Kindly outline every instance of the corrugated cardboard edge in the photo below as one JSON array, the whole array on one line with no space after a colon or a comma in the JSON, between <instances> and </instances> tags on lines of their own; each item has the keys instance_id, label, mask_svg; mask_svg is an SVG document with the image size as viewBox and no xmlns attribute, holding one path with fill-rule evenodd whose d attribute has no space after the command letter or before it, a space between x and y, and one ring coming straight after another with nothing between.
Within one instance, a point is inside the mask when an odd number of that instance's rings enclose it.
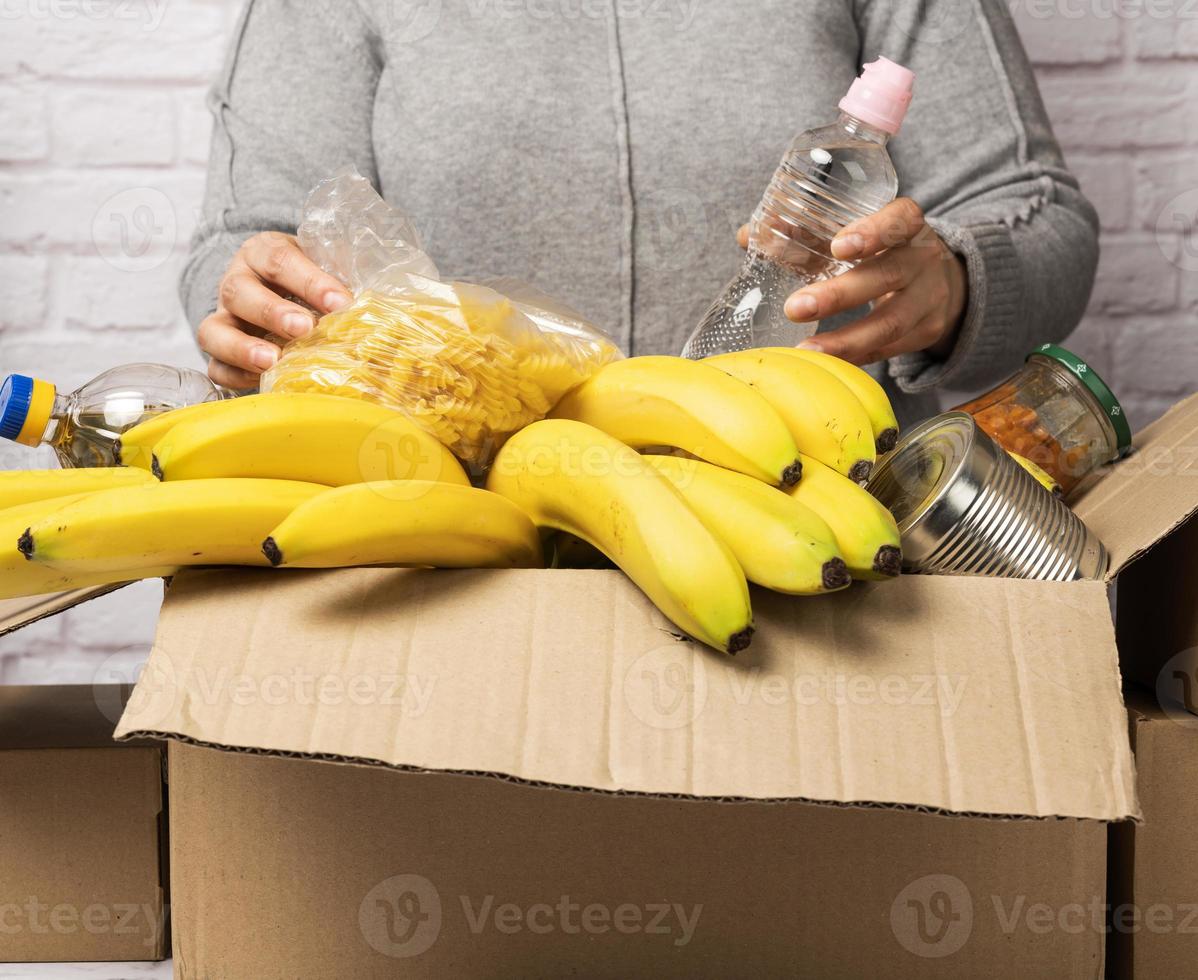
<instances>
[{"instance_id":1,"label":"corrugated cardboard edge","mask_svg":"<svg viewBox=\"0 0 1198 980\"><path fill-rule=\"evenodd\" d=\"M1135 436L1132 454L1102 471L1071 504L1075 512L1105 544L1112 557L1106 581L1113 581L1123 569L1144 555L1198 512L1198 394L1173 406L1167 413ZM1136 506L1138 497L1144 506Z\"/></svg>"},{"instance_id":2,"label":"corrugated cardboard edge","mask_svg":"<svg viewBox=\"0 0 1198 980\"><path fill-rule=\"evenodd\" d=\"M654 787L604 786L570 780L541 779L525 774L516 775L517 769L482 767L434 766L394 758L318 751L304 749L296 745L272 744L271 739L213 738L201 730L205 728L187 708L177 716L154 717L159 706L152 703L156 685L149 684L141 704L149 709L150 718L138 718L135 712L126 713L117 731L122 739L136 737L171 739L209 749L355 766L392 769L396 772L423 773L440 773L510 781L517 784L563 791L608 794L612 796L638 796L667 799L725 801L729 803L799 803L815 805L864 807L868 809L886 809L1006 819L1093 819L1100 822L1138 821L1140 815L1135 793L1135 780L1125 734L1122 747L1111 745L1115 755L1106 764L1111 764L1114 782L1112 803L1098 812L1061 808L1036 812L1008 810L1003 807L952 807L900 797L863 798L859 796L825 797L814 794L783 794L766 792L750 794L723 793L715 794ZM184 574L176 584L188 598L184 602L197 600L208 601L205 597L215 586L218 594L237 595L245 599L249 593L260 592L262 597L253 601L266 600L274 614L286 618L296 614L299 618L291 623L303 634L304 598L315 594L326 595L329 585L337 585L334 591L349 589L350 595L357 589L377 585L377 577L386 573L377 569L350 571L346 573L295 573L285 579L273 579L271 571L244 571L232 582L226 574L218 580L211 573L206 575ZM1120 693L1118 671L1114 663L1113 627L1107 616L1102 615L1106 633L1111 634L1112 669L1095 690L1095 695L1105 697L1107 687L1114 699L1108 709L1115 710L1114 700L1118 701L1119 728L1126 733L1124 708ZM1098 604L1094 597L1105 594L1105 589L1095 583L1082 583L1081 586L1042 586L1060 591L1055 598L1063 601L1068 596L1067 606L1074 606L1075 590L1088 586L1095 591L1086 599L1078 598L1073 615L1090 615ZM616 573L576 573L580 575L600 576L605 582L586 581L595 588L609 581L619 586L619 593L648 609L647 601ZM222 641L229 643L230 636L212 635L206 626L203 642L194 639L194 630L186 629L189 644L209 650L222 648ZM492 578L490 589L495 587L495 576L504 580L504 573L431 573L417 571L408 575L444 577L451 575ZM333 575L335 579L321 581L315 593L306 590L311 587L300 583L303 575ZM636 625L639 640L645 640L645 634L659 634L652 621ZM906 580L911 587L934 585L936 580ZM786 604L785 597L768 597L771 605ZM981 580L969 580L972 591L985 586ZM228 622L241 623L246 616L228 616ZM201 622L212 623L211 613L204 611ZM507 599L508 583L502 582L503 598ZM406 591L417 588L416 583L405 582ZM388 623L384 620L373 624L375 631ZM150 670L143 674L143 682L154 667L151 658ZM1042 583L1024 583L1025 587L1032 588ZM303 653L289 652L299 658L302 665ZM299 589L297 595L288 595L291 588ZM1101 599L1102 610L1106 613L1106 599ZM284 586L283 582L295 582L295 586ZM1052 659L1052 655L1045 651L1042 656ZM176 603L175 613L184 607ZM153 717L150 727L143 723ZM183 624L188 625L188 617L184 615ZM813 611L824 606L809 606ZM1046 666L1040 657L1039 666ZM295 605L297 597L302 603Z\"/></svg>"},{"instance_id":3,"label":"corrugated cardboard edge","mask_svg":"<svg viewBox=\"0 0 1198 980\"><path fill-rule=\"evenodd\" d=\"M114 585L43 595L0 600L0 637L4 636L92 600L119 590L133 583L119 583Z\"/></svg>"},{"instance_id":4,"label":"corrugated cardboard edge","mask_svg":"<svg viewBox=\"0 0 1198 980\"><path fill-rule=\"evenodd\" d=\"M621 798L657 799L703 804L752 805L802 805L836 809L877 810L919 813L949 818L1044 822L1077 821L1100 823L1141 822L1138 814L1114 821L1082 816L955 811L931 806L862 800L856 801L825 800L800 797L762 797L700 796L688 794L617 790L533 780L498 772L434 769L362 758L280 751L247 746L225 745L176 734L143 730L126 732L118 738L173 742L215 751L266 758L298 760L318 764L378 769L401 774L442 775L461 778L494 780L539 790L565 792Z\"/></svg>"}]
</instances>

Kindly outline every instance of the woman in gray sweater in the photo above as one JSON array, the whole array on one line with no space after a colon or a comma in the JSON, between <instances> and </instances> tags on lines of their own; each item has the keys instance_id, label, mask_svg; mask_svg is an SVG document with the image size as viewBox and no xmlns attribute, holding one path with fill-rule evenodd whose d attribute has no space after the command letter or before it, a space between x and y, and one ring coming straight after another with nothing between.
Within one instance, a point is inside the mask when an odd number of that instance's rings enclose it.
<instances>
[{"instance_id":1,"label":"woman in gray sweater","mask_svg":"<svg viewBox=\"0 0 1198 980\"><path fill-rule=\"evenodd\" d=\"M871 368L890 387L905 422L935 412L934 388L976 388L1012 369L1035 343L1061 339L1077 325L1089 297L1097 258L1097 218L1063 161L1005 2L987 0L250 0L211 100L216 122L203 218L182 279L182 297L217 382L247 389L278 356L280 343L313 328L311 313L283 297L296 296L323 312L348 302L344 287L309 264L292 239L302 201L315 182L352 163L416 221L427 249L446 275L516 275L563 299L609 330L629 353L675 353L741 261L735 241L794 133L834 119L835 107L864 63L882 55L911 68L917 75L914 104L892 150L903 197L869 221L842 234L836 252L865 259L856 270L793 295L786 309L791 318L823 321L815 344Z\"/></svg>"}]
</instances>

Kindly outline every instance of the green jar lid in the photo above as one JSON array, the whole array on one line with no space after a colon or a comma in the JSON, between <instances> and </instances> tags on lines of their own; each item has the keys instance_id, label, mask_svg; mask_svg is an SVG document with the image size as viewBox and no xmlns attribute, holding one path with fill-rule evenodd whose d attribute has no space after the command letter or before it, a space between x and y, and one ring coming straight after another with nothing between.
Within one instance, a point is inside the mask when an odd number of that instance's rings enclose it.
<instances>
[{"instance_id":1,"label":"green jar lid","mask_svg":"<svg viewBox=\"0 0 1198 980\"><path fill-rule=\"evenodd\" d=\"M1119 456L1124 454L1131 448L1132 432L1124 411L1115 395L1098 374L1083 360L1069 350L1053 344L1043 344L1031 353L1028 358L1039 355L1051 358L1061 364L1080 380L1098 402L1109 419L1116 436Z\"/></svg>"}]
</instances>

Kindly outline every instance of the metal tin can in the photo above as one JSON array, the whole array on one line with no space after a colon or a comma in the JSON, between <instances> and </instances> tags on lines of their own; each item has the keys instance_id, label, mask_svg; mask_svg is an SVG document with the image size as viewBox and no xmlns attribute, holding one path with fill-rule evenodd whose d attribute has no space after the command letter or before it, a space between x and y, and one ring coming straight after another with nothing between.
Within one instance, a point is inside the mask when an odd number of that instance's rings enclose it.
<instances>
[{"instance_id":1,"label":"metal tin can","mask_svg":"<svg viewBox=\"0 0 1198 980\"><path fill-rule=\"evenodd\" d=\"M1104 546L1063 502L1052 495L990 438L968 413L953 412L928 420L907 433L893 452L880 462L867 488L893 513L902 534L905 570L913 573L990 576L1060 581L1103 578L1110 563Z\"/></svg>"}]
</instances>

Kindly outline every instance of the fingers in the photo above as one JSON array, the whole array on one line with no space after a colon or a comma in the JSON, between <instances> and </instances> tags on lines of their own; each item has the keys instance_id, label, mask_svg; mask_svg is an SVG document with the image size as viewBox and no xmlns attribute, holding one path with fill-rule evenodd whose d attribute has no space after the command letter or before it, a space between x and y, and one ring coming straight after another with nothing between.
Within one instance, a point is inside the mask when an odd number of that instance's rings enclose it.
<instances>
[{"instance_id":1,"label":"fingers","mask_svg":"<svg viewBox=\"0 0 1198 980\"><path fill-rule=\"evenodd\" d=\"M749 242L750 231L748 223L740 227L737 232L737 244L743 249L747 249Z\"/></svg>"},{"instance_id":2,"label":"fingers","mask_svg":"<svg viewBox=\"0 0 1198 980\"><path fill-rule=\"evenodd\" d=\"M219 287L220 308L242 321L259 327L279 337L296 338L308 334L315 325L313 314L302 307L284 299L266 284L243 262L237 261L230 267Z\"/></svg>"},{"instance_id":3,"label":"fingers","mask_svg":"<svg viewBox=\"0 0 1198 980\"><path fill-rule=\"evenodd\" d=\"M938 319L934 314L930 314L921 321L897 344L882 348L874 352L869 363L888 360L899 355L917 350L929 349L934 342L934 338L940 336L942 331Z\"/></svg>"},{"instance_id":4,"label":"fingers","mask_svg":"<svg viewBox=\"0 0 1198 980\"><path fill-rule=\"evenodd\" d=\"M237 391L253 390L259 386L259 376L225 364L215 360L210 360L208 367L208 375L213 382L225 388Z\"/></svg>"},{"instance_id":5,"label":"fingers","mask_svg":"<svg viewBox=\"0 0 1198 980\"><path fill-rule=\"evenodd\" d=\"M911 198L899 198L871 216L848 225L838 233L831 246L833 257L842 260L856 260L879 254L883 251L911 242L927 227L922 209Z\"/></svg>"},{"instance_id":6,"label":"fingers","mask_svg":"<svg viewBox=\"0 0 1198 980\"><path fill-rule=\"evenodd\" d=\"M931 325L930 321L925 325L926 306L906 293L899 293L879 303L871 314L842 328L818 335L803 345L844 359L858 365L865 365L899 353L922 349L927 346L918 328Z\"/></svg>"},{"instance_id":7,"label":"fingers","mask_svg":"<svg viewBox=\"0 0 1198 980\"><path fill-rule=\"evenodd\" d=\"M256 376L273 366L280 354L279 347L265 339L247 333L248 325L239 321L228 310L219 310L201 323L197 333L197 340L201 349L216 361L233 369L238 369L253 376L257 385Z\"/></svg>"},{"instance_id":8,"label":"fingers","mask_svg":"<svg viewBox=\"0 0 1198 980\"><path fill-rule=\"evenodd\" d=\"M802 322L821 319L859 307L886 295L906 288L913 282L922 267L919 256L910 249L899 249L868 260L848 272L829 280L811 285L791 295L785 304L785 314L791 321Z\"/></svg>"},{"instance_id":9,"label":"fingers","mask_svg":"<svg viewBox=\"0 0 1198 980\"><path fill-rule=\"evenodd\" d=\"M305 255L294 238L285 234L268 232L253 237L242 246L242 257L251 271L264 282L279 289L282 293L295 296L318 311L331 312L349 303L352 298L342 283L322 270Z\"/></svg>"}]
</instances>

